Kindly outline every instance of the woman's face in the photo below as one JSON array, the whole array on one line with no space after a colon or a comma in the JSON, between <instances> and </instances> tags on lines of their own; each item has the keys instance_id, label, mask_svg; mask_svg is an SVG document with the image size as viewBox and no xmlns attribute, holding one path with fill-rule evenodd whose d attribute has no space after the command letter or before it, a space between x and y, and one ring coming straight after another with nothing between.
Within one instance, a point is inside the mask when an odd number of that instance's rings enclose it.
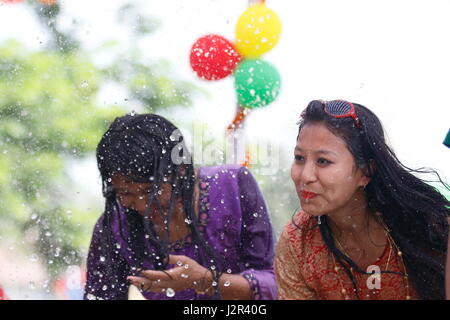
<instances>
[{"instance_id":1,"label":"woman's face","mask_svg":"<svg viewBox=\"0 0 450 320\"><path fill-rule=\"evenodd\" d=\"M135 182L122 175L116 174L112 178L112 184L118 198L123 207L138 211L142 215L144 215L148 205L150 191L152 193L152 184L146 183ZM162 194L158 195L160 204L163 210L169 209L169 207L171 192L171 185L168 183L163 183L160 190Z\"/></svg>"},{"instance_id":2,"label":"woman's face","mask_svg":"<svg viewBox=\"0 0 450 320\"><path fill-rule=\"evenodd\" d=\"M295 157L291 169L291 176L295 184L296 190L299 197L302 209L307 213L314 215L330 214L343 209L351 205L355 195L364 186L369 182L369 178L364 175L361 169L357 168L353 156L348 149L343 139L335 135L322 123L312 123L304 126L300 132L294 152Z\"/></svg>"}]
</instances>

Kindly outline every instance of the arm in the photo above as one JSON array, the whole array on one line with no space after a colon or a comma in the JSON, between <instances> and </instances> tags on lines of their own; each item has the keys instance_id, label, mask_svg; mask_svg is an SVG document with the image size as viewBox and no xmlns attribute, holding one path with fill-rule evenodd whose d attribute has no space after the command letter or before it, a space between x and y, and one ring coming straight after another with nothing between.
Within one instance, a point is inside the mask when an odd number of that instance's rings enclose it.
<instances>
[{"instance_id":1,"label":"arm","mask_svg":"<svg viewBox=\"0 0 450 320\"><path fill-rule=\"evenodd\" d=\"M87 276L84 297L85 300L123 300L127 299L127 294L128 286L126 282L127 269L127 265L123 258L118 253L118 251L113 249L116 245L112 244L109 256L103 256L102 246L109 246L102 238L102 234L111 231L103 229L104 215L102 215L95 226L87 258Z\"/></svg>"},{"instance_id":2,"label":"arm","mask_svg":"<svg viewBox=\"0 0 450 320\"><path fill-rule=\"evenodd\" d=\"M222 299L227 300L276 299L277 293L273 269L274 246L272 228L267 212L265 202L254 178L246 168L240 168L237 177L239 185L239 195L241 202L241 212L238 217L242 219L242 229L238 253L241 266L241 270L246 269L239 274L222 273L219 282L219 287ZM141 272L140 277L127 277L131 282L145 291L161 292L162 289L170 287L176 291L188 289L194 289L200 294L204 293L210 295L214 292L212 285L213 279L212 274L209 269L205 268L189 257L170 255L169 263L177 265L179 261L188 268L182 266L167 270L168 275L161 271L147 270Z\"/></svg>"},{"instance_id":3,"label":"arm","mask_svg":"<svg viewBox=\"0 0 450 320\"><path fill-rule=\"evenodd\" d=\"M445 278L446 290L446 299L449 300L450 300L450 253L448 249L447 249L447 253L446 270ZM447 248L450 248L450 234L449 232L448 239L448 246ZM448 219L449 227L450 225L450 218L446 218Z\"/></svg>"},{"instance_id":4,"label":"arm","mask_svg":"<svg viewBox=\"0 0 450 320\"><path fill-rule=\"evenodd\" d=\"M274 239L272 226L263 196L255 179L247 168L241 167L238 174L240 192L242 216L242 223L241 242L239 252L241 261L246 270L241 273L247 282L250 289L251 299L277 299L277 290L273 268L274 250Z\"/></svg>"},{"instance_id":5,"label":"arm","mask_svg":"<svg viewBox=\"0 0 450 320\"><path fill-rule=\"evenodd\" d=\"M313 300L317 299L314 290L307 286L300 272L298 265L298 258L294 252L290 242L288 233L284 230L278 241L275 262L275 268L276 280L279 292L279 296L281 300Z\"/></svg>"}]
</instances>

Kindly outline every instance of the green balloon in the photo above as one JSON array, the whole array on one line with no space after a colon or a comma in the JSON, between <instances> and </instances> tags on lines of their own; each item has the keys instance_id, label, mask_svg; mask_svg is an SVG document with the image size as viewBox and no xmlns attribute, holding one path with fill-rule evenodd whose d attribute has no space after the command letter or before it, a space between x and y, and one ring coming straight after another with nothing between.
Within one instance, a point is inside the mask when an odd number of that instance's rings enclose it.
<instances>
[{"instance_id":1,"label":"green balloon","mask_svg":"<svg viewBox=\"0 0 450 320\"><path fill-rule=\"evenodd\" d=\"M269 104L276 99L279 94L281 86L281 82L280 75L277 70L272 64L260 59L247 59L239 64L234 73L235 81L235 87L237 94L238 102L241 107L254 108L263 107Z\"/></svg>"}]
</instances>

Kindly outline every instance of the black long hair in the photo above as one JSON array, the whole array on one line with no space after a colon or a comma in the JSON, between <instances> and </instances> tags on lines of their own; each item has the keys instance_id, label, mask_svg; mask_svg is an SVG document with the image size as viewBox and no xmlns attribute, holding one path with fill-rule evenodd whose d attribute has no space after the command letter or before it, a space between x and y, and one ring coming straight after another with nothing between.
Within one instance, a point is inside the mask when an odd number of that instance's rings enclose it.
<instances>
[{"instance_id":1,"label":"black long hair","mask_svg":"<svg viewBox=\"0 0 450 320\"><path fill-rule=\"evenodd\" d=\"M166 119L155 114L129 114L124 116L116 118L103 136L97 147L97 161L102 180L103 192L105 199L105 207L102 234L105 245L101 246L106 256L110 256L111 251L115 249L111 227L111 218L117 199L112 183L113 174L120 174L135 182L144 183L149 183L151 187L147 208L152 208L153 205L160 209L159 197L162 183L170 183L172 188L165 232L163 238L159 239L147 214L142 217L134 210L128 209L127 219L130 226L130 237L126 240L132 249L138 266L142 267L144 259L152 261L156 270L165 270L168 265L170 222L177 197L182 199L187 224L191 231L192 240L199 251L199 263L205 266L214 265L212 274L217 283L221 273L221 262L204 240L199 230L194 208L193 198L196 178L191 154L187 151L183 137L177 127ZM156 250L156 255L148 255L144 248L144 237L148 239ZM220 298L217 284L214 298ZM113 274L114 263L106 272Z\"/></svg>"},{"instance_id":2,"label":"black long hair","mask_svg":"<svg viewBox=\"0 0 450 320\"><path fill-rule=\"evenodd\" d=\"M361 127L355 126L355 122L351 117L341 118L335 118L324 112L324 103L318 99L310 102L301 117L299 124L299 136L303 127L309 123L322 123L332 132L344 140L349 150L354 157L356 165L372 178L364 190L372 213L381 212L383 221L390 231L391 236L402 254L407 272L418 294L421 299L445 299L445 261L447 250L448 224L447 218L450 214L450 203L439 191L425 181L414 174L434 174L437 178L436 182L442 183L446 189L450 189L448 185L442 180L437 172L431 169L420 168L415 170L407 167L401 163L392 150L386 143L382 124L376 115L367 108L359 104L353 103L357 115L361 122ZM318 226L325 243L332 252L351 279L356 290L356 281L345 262L358 272L366 273L336 247L326 216L321 216L321 222Z\"/></svg>"}]
</instances>

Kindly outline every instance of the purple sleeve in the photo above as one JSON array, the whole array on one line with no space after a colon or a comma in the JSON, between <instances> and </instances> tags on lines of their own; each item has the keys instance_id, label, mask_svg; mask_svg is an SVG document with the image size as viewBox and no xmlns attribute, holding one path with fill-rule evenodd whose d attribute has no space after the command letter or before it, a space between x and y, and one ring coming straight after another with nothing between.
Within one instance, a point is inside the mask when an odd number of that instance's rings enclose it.
<instances>
[{"instance_id":1,"label":"purple sleeve","mask_svg":"<svg viewBox=\"0 0 450 320\"><path fill-rule=\"evenodd\" d=\"M103 256L102 246L112 247L102 239L102 234L106 232L103 228L104 215L102 215L96 224L94 230L87 258L87 275L84 296L84 300L126 300L128 296L128 286L126 280L128 273L128 266L123 258L119 255L119 251L114 248L110 248L109 255Z\"/></svg>"},{"instance_id":2,"label":"purple sleeve","mask_svg":"<svg viewBox=\"0 0 450 320\"><path fill-rule=\"evenodd\" d=\"M254 177L247 168L241 167L238 175L239 179L240 197L242 213L242 226L241 241L239 250L242 263L245 270L241 274L249 281L253 294L253 299L273 300L277 299L277 290L273 268L274 252L274 238L272 226L268 213L266 203Z\"/></svg>"}]
</instances>

